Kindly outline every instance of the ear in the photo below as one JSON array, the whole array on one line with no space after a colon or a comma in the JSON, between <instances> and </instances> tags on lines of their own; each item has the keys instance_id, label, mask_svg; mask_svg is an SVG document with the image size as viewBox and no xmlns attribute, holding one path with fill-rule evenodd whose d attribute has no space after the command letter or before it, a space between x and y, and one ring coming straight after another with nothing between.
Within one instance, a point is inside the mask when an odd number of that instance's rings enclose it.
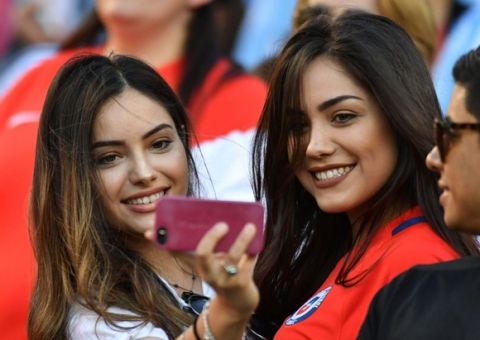
<instances>
[{"instance_id":1,"label":"ear","mask_svg":"<svg viewBox=\"0 0 480 340\"><path fill-rule=\"evenodd\" d=\"M191 8L194 9L198 8L210 3L215 0L188 0L188 2Z\"/></svg>"}]
</instances>

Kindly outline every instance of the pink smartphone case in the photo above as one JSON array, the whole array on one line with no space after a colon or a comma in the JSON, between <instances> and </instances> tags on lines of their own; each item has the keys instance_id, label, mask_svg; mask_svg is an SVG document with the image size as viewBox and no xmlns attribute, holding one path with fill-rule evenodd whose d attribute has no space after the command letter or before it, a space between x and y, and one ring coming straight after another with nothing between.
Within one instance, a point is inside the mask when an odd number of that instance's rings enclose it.
<instances>
[{"instance_id":1,"label":"pink smartphone case","mask_svg":"<svg viewBox=\"0 0 480 340\"><path fill-rule=\"evenodd\" d=\"M157 245L162 249L173 251L191 252L195 250L199 241L208 230L215 224L219 222L226 222L229 226L229 233L217 244L216 251L227 252L246 223L253 223L258 228L254 239L247 250L248 255L257 255L264 247L263 227L264 221L264 208L259 202L244 202L198 199L179 196L166 196L158 201L156 210L155 233Z\"/></svg>"}]
</instances>

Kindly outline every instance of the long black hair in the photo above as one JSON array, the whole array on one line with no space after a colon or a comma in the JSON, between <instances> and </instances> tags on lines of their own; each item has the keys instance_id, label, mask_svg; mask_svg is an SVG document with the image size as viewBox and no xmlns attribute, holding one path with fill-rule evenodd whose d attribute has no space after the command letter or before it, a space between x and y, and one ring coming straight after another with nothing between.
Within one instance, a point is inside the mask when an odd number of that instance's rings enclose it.
<instances>
[{"instance_id":1,"label":"long black hair","mask_svg":"<svg viewBox=\"0 0 480 340\"><path fill-rule=\"evenodd\" d=\"M255 138L253 160L254 186L256 199L265 199L267 207L266 234L266 248L259 258L254 275L260 288L261 300L257 313L274 319L279 322L292 313L318 289L340 259L351 250L354 243L360 243L360 251L348 257L336 279L337 283L346 286L354 285L363 277L350 277L350 272L366 250L373 236L393 206L420 207L425 218L435 231L462 255L478 253L474 240L447 229L443 221L443 213L438 201L437 177L425 167L425 157L434 145L431 129L433 118L441 114L429 73L413 42L404 30L387 18L357 11L349 11L334 20L328 15L321 15L304 26L287 42L275 64L267 99ZM371 199L368 211L361 217L359 234L366 238L361 241L352 235L351 224L345 213L332 214L323 212L294 175L306 151L300 136L295 135L292 117L302 112L302 78L308 65L318 56L325 56L340 64L374 99L390 124L396 142L398 158L395 168L387 182ZM289 142L293 139L292 160L288 158Z\"/></svg>"}]
</instances>

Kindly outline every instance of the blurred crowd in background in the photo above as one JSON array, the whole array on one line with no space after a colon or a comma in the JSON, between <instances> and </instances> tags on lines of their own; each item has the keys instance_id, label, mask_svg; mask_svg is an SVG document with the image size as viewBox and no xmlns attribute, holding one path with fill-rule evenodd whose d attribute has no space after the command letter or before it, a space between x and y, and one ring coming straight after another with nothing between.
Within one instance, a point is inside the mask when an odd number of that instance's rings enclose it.
<instances>
[{"instance_id":1,"label":"blurred crowd in background","mask_svg":"<svg viewBox=\"0 0 480 340\"><path fill-rule=\"evenodd\" d=\"M23 73L43 59L53 54L61 45L64 40L78 25L94 6L94 0L0 0L0 9L3 19L0 25L0 95L4 93L15 81ZM219 12L224 8L224 12L230 27L225 37L228 51L240 65L249 70L253 70L263 60L278 51L283 41L287 38L291 28L290 23L295 4L295 0L229 0L220 0L218 6Z\"/></svg>"},{"instance_id":2,"label":"blurred crowd in background","mask_svg":"<svg viewBox=\"0 0 480 340\"><path fill-rule=\"evenodd\" d=\"M0 24L0 95L4 94L15 81L31 67L54 53L94 6L94 0L0 0L0 10L2 17ZM275 55L289 35L292 28L291 21L295 8L296 0L217 0L219 12L223 9L224 20L229 26L224 37L226 50L232 58L248 71L255 72L262 62ZM429 0L436 28L435 48L432 63L432 74L442 108L445 112L453 84L450 73L453 63L461 54L480 43L480 27L477 22L480 17L480 0ZM324 4L329 6L346 5L375 11L383 1L370 0L354 1L342 0L308 1L298 3ZM396 5L401 6L408 1L396 1Z\"/></svg>"},{"instance_id":3,"label":"blurred crowd in background","mask_svg":"<svg viewBox=\"0 0 480 340\"><path fill-rule=\"evenodd\" d=\"M350 7L356 7L391 17L401 25L411 34L429 66L443 112L446 111L454 83L451 73L452 67L459 56L480 44L480 0L425 0L426 12L414 14L423 18L418 21L408 14L409 4L414 4L417 9L418 0L230 0L212 0L220 35L219 40L222 56L228 57L244 71L259 76L268 84L268 61L276 55L293 30L303 7L312 6L323 6L334 7L340 4ZM103 0L0 0L0 102L26 73L45 60L77 45L72 44L72 34L78 33L77 27L87 27L96 4ZM6 289L0 293L4 298L9 297L9 301L13 300L10 289L18 284L22 317L26 316L25 292L31 283L31 267L14 269L15 255L0 254L1 262L0 273L8 275L9 282L1 285ZM0 326L4 329L18 321L18 317L10 302L6 306L0 297ZM10 236L9 226L0 219L1 231L6 237L0 236L0 250L15 247L15 238ZM20 166L11 162L0 148L0 165L8 163L18 168L0 174L1 184L15 179L1 177L16 172ZM2 135L2 121L11 112L3 112L0 104L0 143L5 142L17 143L6 134ZM0 202L15 201L16 197L2 187ZM209 152L226 157L209 145L204 147L208 159ZM94 37L98 46L105 42L105 32ZM26 247L26 230L22 230L23 235L18 247ZM18 339L18 333L13 333L5 335L7 339ZM19 279L26 270L29 274L28 278ZM432 23L433 32L426 23L429 19ZM266 93L262 92L258 99L263 100ZM25 170L25 176L30 178L30 170ZM148 60L156 66L163 64ZM32 263L29 256L26 266ZM14 100L22 101L21 95ZM4 212L1 206L0 215Z\"/></svg>"}]
</instances>

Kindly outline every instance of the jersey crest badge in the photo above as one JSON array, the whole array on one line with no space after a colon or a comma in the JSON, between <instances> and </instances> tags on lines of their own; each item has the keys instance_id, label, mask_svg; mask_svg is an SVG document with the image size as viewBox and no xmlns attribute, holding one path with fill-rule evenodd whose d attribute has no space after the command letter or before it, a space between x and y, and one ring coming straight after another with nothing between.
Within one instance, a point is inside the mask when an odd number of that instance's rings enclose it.
<instances>
[{"instance_id":1,"label":"jersey crest badge","mask_svg":"<svg viewBox=\"0 0 480 340\"><path fill-rule=\"evenodd\" d=\"M311 298L299 309L285 321L285 325L290 326L302 321L306 319L315 312L322 303L332 288L332 286L328 286L328 287L322 290Z\"/></svg>"}]
</instances>

